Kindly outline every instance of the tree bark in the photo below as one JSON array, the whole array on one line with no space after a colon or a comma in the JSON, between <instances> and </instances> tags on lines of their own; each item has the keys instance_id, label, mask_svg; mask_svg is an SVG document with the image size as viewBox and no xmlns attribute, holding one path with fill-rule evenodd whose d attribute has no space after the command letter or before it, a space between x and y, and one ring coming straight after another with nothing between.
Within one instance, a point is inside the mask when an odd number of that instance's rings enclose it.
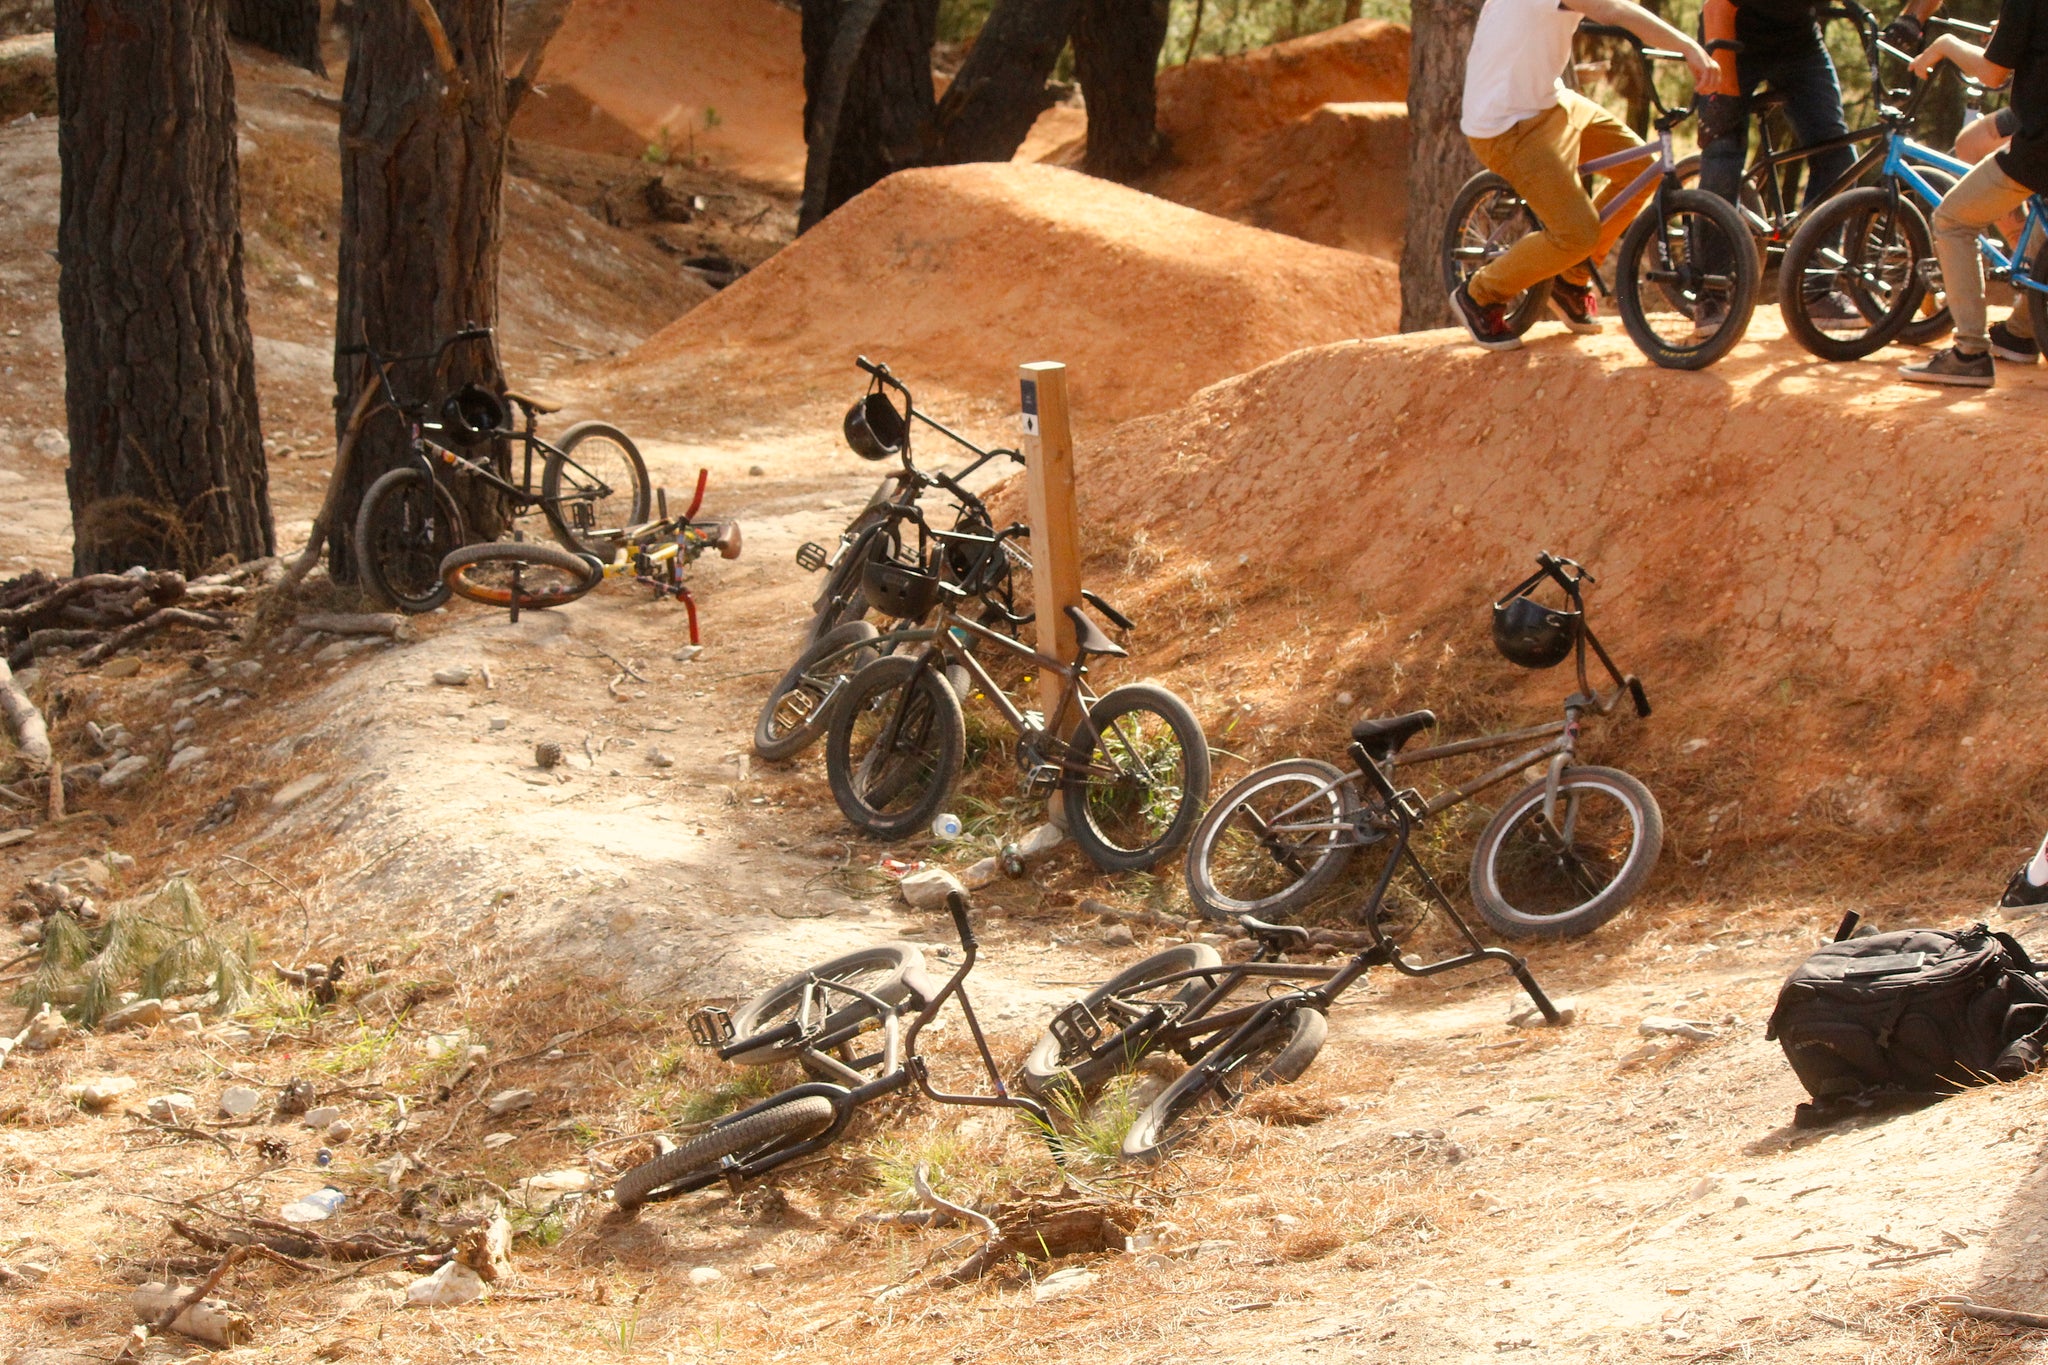
<instances>
[{"instance_id":1,"label":"tree bark","mask_svg":"<svg viewBox=\"0 0 2048 1365\"><path fill-rule=\"evenodd\" d=\"M1156 161L1161 146L1156 124L1156 70L1169 18L1169 0L1081 0L1073 31L1076 68L1087 109L1087 148L1082 168L1091 174L1123 183L1134 179Z\"/></svg>"},{"instance_id":2,"label":"tree bark","mask_svg":"<svg viewBox=\"0 0 2048 1365\"><path fill-rule=\"evenodd\" d=\"M367 341L385 354L426 352L466 325L493 327L497 321L507 97L501 34L502 0L433 0L455 67L453 78L444 78L429 32L411 5L390 0L359 8L344 89L341 128L342 206L336 336L341 345ZM405 426L388 411L370 419L361 432L328 531L330 571L338 581L354 581L352 530L362 494L377 477L407 458ZM451 348L438 362L398 365L393 375L401 400L431 402L469 381L503 392L502 374L492 344L467 343ZM504 517L498 499L473 481L457 479L448 482L472 531L494 537ZM336 355L337 420L352 410L360 385L374 380L360 357Z\"/></svg>"},{"instance_id":3,"label":"tree bark","mask_svg":"<svg viewBox=\"0 0 2048 1365\"><path fill-rule=\"evenodd\" d=\"M321 50L322 25L320 0L225 0L227 30L231 36L288 59L323 78L327 73Z\"/></svg>"},{"instance_id":4,"label":"tree bark","mask_svg":"<svg viewBox=\"0 0 2048 1365\"><path fill-rule=\"evenodd\" d=\"M64 340L75 573L118 572L136 564L199 573L221 554L252 560L275 550L243 280L234 81L219 0L61 0L56 13L61 185L59 308Z\"/></svg>"},{"instance_id":5,"label":"tree bark","mask_svg":"<svg viewBox=\"0 0 2048 1365\"><path fill-rule=\"evenodd\" d=\"M1459 127L1465 64L1481 0L1414 0L1412 7L1411 52L1408 101L1410 140L1406 234L1401 262L1402 331L1448 326L1452 320L1440 266L1441 239L1451 199L1479 166Z\"/></svg>"},{"instance_id":6,"label":"tree bark","mask_svg":"<svg viewBox=\"0 0 2048 1365\"><path fill-rule=\"evenodd\" d=\"M799 221L800 233L892 171L925 162L935 101L929 56L936 32L937 0L804 0L802 34L805 59L807 165Z\"/></svg>"},{"instance_id":7,"label":"tree bark","mask_svg":"<svg viewBox=\"0 0 2048 1365\"><path fill-rule=\"evenodd\" d=\"M933 162L947 164L976 161L1007 161L1014 155L1037 118L1053 100L1046 86L1073 23L1077 0L1000 0L979 32L963 66L938 103L933 120Z\"/></svg>"}]
</instances>

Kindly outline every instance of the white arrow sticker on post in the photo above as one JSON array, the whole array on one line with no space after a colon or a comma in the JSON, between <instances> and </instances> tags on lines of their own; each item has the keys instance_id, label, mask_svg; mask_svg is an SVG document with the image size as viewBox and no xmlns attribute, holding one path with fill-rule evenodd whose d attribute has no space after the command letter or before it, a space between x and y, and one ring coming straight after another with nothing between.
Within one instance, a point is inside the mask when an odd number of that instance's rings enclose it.
<instances>
[{"instance_id":1,"label":"white arrow sticker on post","mask_svg":"<svg viewBox=\"0 0 2048 1365\"><path fill-rule=\"evenodd\" d=\"M1021 408L1020 421L1023 434L1030 436L1039 436L1038 392L1036 382L1030 379L1021 379Z\"/></svg>"}]
</instances>

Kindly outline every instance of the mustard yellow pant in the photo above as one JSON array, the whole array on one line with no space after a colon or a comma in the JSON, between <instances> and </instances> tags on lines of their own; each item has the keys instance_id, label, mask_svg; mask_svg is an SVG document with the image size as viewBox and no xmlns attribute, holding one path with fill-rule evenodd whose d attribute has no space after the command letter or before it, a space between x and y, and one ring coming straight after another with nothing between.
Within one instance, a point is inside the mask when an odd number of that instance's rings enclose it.
<instances>
[{"instance_id":1,"label":"mustard yellow pant","mask_svg":"<svg viewBox=\"0 0 2048 1365\"><path fill-rule=\"evenodd\" d=\"M1590 276L1589 261L1603 257L1618 240L1654 188L1654 180L1603 224L1599 212L1650 164L1630 162L1609 174L1598 197L1589 199L1579 180L1579 164L1642 145L1643 139L1593 101L1566 90L1558 106L1523 121L1496 137L1467 139L1482 164L1509 182L1543 224L1474 275L1467 286L1474 301L1482 306L1507 302L1538 282L1559 275L1572 284L1585 284Z\"/></svg>"}]
</instances>

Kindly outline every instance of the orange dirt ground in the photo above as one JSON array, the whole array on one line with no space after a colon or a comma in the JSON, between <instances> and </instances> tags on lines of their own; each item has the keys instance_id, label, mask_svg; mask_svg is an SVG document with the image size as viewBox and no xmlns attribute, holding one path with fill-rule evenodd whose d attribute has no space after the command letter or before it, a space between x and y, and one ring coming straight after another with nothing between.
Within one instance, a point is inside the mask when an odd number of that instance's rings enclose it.
<instances>
[{"instance_id":1,"label":"orange dirt ground","mask_svg":"<svg viewBox=\"0 0 2048 1365\"><path fill-rule=\"evenodd\" d=\"M1361 19L1324 32L1225 58L1203 58L1159 73L1159 125L1168 148L1163 162L1137 184L1146 192L1211 213L1315 242L1392 258L1398 254L1405 218L1406 116L1409 34L1404 25ZM1017 159L1077 165L1085 146L1085 112L1077 106L1059 106L1044 114Z\"/></svg>"},{"instance_id":2,"label":"orange dirt ground","mask_svg":"<svg viewBox=\"0 0 2048 1365\"><path fill-rule=\"evenodd\" d=\"M1306 345L1391 331L1399 312L1396 271L1382 262L1243 227L1071 171L1042 166L981 164L901 172L857 198L768 262L651 339L621 363L644 393L687 387L685 379L710 376L783 387L807 373L828 376L834 393L846 387L855 353L890 362L909 379L989 398L1010 393L1019 360L1058 358L1075 367L1074 395L1085 422L1099 424L1167 408L1204 386Z\"/></svg>"},{"instance_id":3,"label":"orange dirt ground","mask_svg":"<svg viewBox=\"0 0 2048 1365\"><path fill-rule=\"evenodd\" d=\"M799 16L771 0L724 0L717 5L660 3L656 0L579 0L548 50L542 76L544 95L528 101L514 124L515 135L594 151L635 156L665 138L672 155L704 155L716 166L770 183L800 183L804 164L802 59Z\"/></svg>"}]
</instances>

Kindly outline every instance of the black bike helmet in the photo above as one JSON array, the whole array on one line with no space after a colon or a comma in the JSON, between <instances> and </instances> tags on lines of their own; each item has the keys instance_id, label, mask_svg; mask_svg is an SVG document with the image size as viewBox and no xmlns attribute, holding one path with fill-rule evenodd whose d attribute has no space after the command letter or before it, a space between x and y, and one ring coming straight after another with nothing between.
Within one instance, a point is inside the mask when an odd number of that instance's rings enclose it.
<instances>
[{"instance_id":1,"label":"black bike helmet","mask_svg":"<svg viewBox=\"0 0 2048 1365\"><path fill-rule=\"evenodd\" d=\"M1550 608L1522 594L1493 604L1493 638L1498 651L1510 661L1527 668L1542 669L1553 667L1569 657L1578 639L1582 616L1578 610Z\"/></svg>"},{"instance_id":2,"label":"black bike helmet","mask_svg":"<svg viewBox=\"0 0 2048 1365\"><path fill-rule=\"evenodd\" d=\"M863 589L869 604L885 616L905 620L918 620L928 614L936 604L939 596L939 578L916 564L906 564L887 558L870 559L863 569Z\"/></svg>"},{"instance_id":3,"label":"black bike helmet","mask_svg":"<svg viewBox=\"0 0 2048 1365\"><path fill-rule=\"evenodd\" d=\"M471 446L503 432L509 422L506 406L498 395L474 382L463 386L445 400L441 409L442 434L460 445Z\"/></svg>"},{"instance_id":4,"label":"black bike helmet","mask_svg":"<svg viewBox=\"0 0 2048 1365\"><path fill-rule=\"evenodd\" d=\"M854 452L866 459L876 461L891 459L900 455L907 445L909 435L906 421L885 395L879 392L870 392L849 408L843 426L844 438Z\"/></svg>"}]
</instances>

